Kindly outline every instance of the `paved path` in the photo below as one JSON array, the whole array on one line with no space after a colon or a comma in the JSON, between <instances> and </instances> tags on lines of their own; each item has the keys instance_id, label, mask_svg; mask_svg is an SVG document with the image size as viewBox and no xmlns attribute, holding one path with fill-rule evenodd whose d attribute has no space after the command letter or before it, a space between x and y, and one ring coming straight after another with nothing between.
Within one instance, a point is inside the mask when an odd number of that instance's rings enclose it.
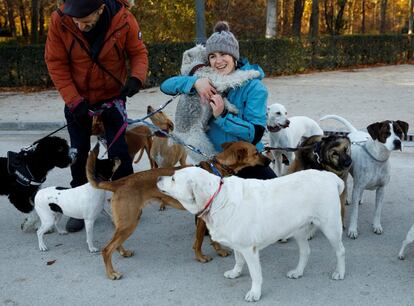
<instances>
[{"instance_id":1,"label":"paved path","mask_svg":"<svg viewBox=\"0 0 414 306\"><path fill-rule=\"evenodd\" d=\"M250 278L246 270L238 280L227 280L222 274L233 266L234 258L218 258L206 242L203 250L215 259L206 265L196 262L191 248L194 234L194 217L188 213L169 208L164 212L158 212L158 205L151 205L146 208L137 230L126 243L126 247L135 250L136 255L128 260L114 254L113 262L116 267L125 277L117 282L106 279L101 255L91 255L87 249L84 231L64 236L54 233L44 237L51 250L39 253L36 234L23 233L19 227L24 217L10 205L6 197L0 197L0 273L0 305L218 305L244 305L243 297L250 286ZM320 233L310 242L312 252L303 278L296 280L286 279L285 274L296 265L298 256L296 244L292 241L285 244L275 244L262 251L261 258L264 281L260 305L413 305L414 246L409 247L406 261L397 260L397 256L401 243L414 220L414 195L411 189L414 185L414 147L407 146L404 152L394 152L391 157L392 179L386 191L382 222L385 231L381 236L373 234L371 227L374 208L374 192L366 192L360 211L359 224L360 236L357 240L343 239L346 250L346 278L342 281L331 281L330 276L335 265L335 257L326 239ZM408 121L413 132L414 118L414 66L402 65L342 72L332 72L283 77L264 80L270 91L270 102L284 103L291 115L306 115L315 119L326 114L338 114L348 119L359 129L377 120L398 119ZM63 124L62 102L54 90L35 94L0 93L0 153L3 157L7 150L18 150L48 132L53 125ZM128 102L130 118L135 118L143 115L148 104L159 106L169 98L156 88L145 90ZM102 215L96 222L95 231L96 246L103 247L113 233L113 228L108 218ZM55 185L69 186L70 176L68 168L51 171L44 186ZM31 128L23 131L9 131L4 128ZM172 104L165 111L172 116L174 109ZM146 169L147 163L137 165L136 170ZM60 136L68 137L63 131ZM43 131L33 131L41 127ZM323 126L330 129L336 126Z\"/></svg>"}]
</instances>

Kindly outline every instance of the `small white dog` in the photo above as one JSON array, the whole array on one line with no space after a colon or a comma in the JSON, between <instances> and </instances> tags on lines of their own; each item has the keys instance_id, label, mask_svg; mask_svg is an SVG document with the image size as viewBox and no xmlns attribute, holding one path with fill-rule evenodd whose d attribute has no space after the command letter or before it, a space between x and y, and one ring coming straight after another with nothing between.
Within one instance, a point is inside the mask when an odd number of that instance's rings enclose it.
<instances>
[{"instance_id":1,"label":"small white dog","mask_svg":"<svg viewBox=\"0 0 414 306\"><path fill-rule=\"evenodd\" d=\"M43 238L44 234L54 225L59 234L68 234L58 224L63 214L70 217L78 219L84 219L88 246L91 253L100 251L93 244L93 228L95 220L99 214L103 211L106 198L106 190L93 188L88 182L84 185L70 189L58 187L49 187L39 190L34 198L35 209L41 221L41 225L37 232L39 248L42 252L48 250ZM120 164L120 159L111 160L107 159L101 160L97 159L96 163L97 175L104 180L109 180ZM99 151L99 143L90 154L89 160L92 154L98 155Z\"/></svg>"},{"instance_id":2,"label":"small white dog","mask_svg":"<svg viewBox=\"0 0 414 306\"><path fill-rule=\"evenodd\" d=\"M373 123L367 127L368 133L362 131L358 131L352 124L342 117L335 115L327 115L319 120L332 119L337 120L345 125L349 131L348 138L352 141L351 150L352 164L350 171L353 178L353 187L351 204L352 206L352 212L350 216L350 223L348 229L348 237L354 239L358 238L358 231L357 227L359 206L364 190L376 190L375 209L373 224L373 231L377 234L382 234L381 217L385 187L390 182L390 163L389 158L393 150L402 150L402 139L404 134L407 135L409 124L403 121L385 121Z\"/></svg>"},{"instance_id":3,"label":"small white dog","mask_svg":"<svg viewBox=\"0 0 414 306\"><path fill-rule=\"evenodd\" d=\"M296 148L303 137L309 137L315 135L324 135L323 131L315 121L308 117L304 116L295 116L288 118L286 108L281 104L275 103L267 107L267 129L269 133L270 143L270 147L285 148ZM274 169L279 177L286 174L287 167L284 167L283 160L283 153L287 158L290 165L294 158L293 152L285 152L277 150L271 150L275 164Z\"/></svg>"},{"instance_id":4,"label":"small white dog","mask_svg":"<svg viewBox=\"0 0 414 306\"><path fill-rule=\"evenodd\" d=\"M252 287L245 297L245 301L258 301L261 296L262 275L259 254L260 250L277 241L287 237L295 237L299 247L299 261L297 267L287 273L287 277L296 279L302 276L310 253L309 244L307 238L311 227L316 226L324 233L335 251L337 259L337 267L331 278L336 280L343 279L345 274L345 251L342 241L342 225L340 211L340 195L345 187L342 180L331 172L312 170L306 170L282 177L269 180L243 179L233 176L221 179L217 176L197 167L190 167L175 171L173 176L163 176L158 179L157 186L163 192L179 201L188 210L193 214L197 214L204 219L213 240L234 249L236 263L233 269L225 272L224 277L229 278L236 278L241 275L243 266L246 262L252 279Z\"/></svg>"}]
</instances>

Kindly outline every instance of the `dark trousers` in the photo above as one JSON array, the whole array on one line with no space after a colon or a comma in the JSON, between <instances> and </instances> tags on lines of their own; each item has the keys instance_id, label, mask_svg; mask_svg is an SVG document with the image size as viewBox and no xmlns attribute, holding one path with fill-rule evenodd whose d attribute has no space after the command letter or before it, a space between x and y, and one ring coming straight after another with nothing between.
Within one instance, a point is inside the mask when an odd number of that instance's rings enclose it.
<instances>
[{"instance_id":1,"label":"dark trousers","mask_svg":"<svg viewBox=\"0 0 414 306\"><path fill-rule=\"evenodd\" d=\"M72 180L70 184L73 188L87 183L86 170L86 163L89 151L91 146L90 143L92 123L92 117L89 117L89 126L80 126L75 122L72 114L65 105L64 113L68 124L68 130L70 138L71 147L77 149L78 153L76 161L71 167ZM109 158L118 157L121 161L121 165L114 174L112 179L114 180L128 175L133 173L132 160L128 153L128 148L125 139L125 130L109 149L108 154ZM122 115L119 112L116 107L112 107L103 111L101 115L105 130L105 136L108 146L111 144L117 133L124 123Z\"/></svg>"}]
</instances>

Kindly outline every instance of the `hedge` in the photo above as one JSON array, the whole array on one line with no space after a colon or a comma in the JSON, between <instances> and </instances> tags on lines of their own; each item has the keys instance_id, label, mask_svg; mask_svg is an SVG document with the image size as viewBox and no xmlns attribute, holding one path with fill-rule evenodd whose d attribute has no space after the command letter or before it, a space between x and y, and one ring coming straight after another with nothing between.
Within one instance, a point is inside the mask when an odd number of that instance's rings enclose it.
<instances>
[{"instance_id":1,"label":"hedge","mask_svg":"<svg viewBox=\"0 0 414 306\"><path fill-rule=\"evenodd\" d=\"M257 63L262 67L268 76L299 73L311 69L334 69L346 67L381 63L386 64L406 63L411 60L413 48L412 38L407 35L348 35L323 37L316 41L292 39L276 39L240 41L241 57L247 57L251 63ZM44 60L44 45L22 46L18 44L6 43L8 44L0 44L0 87L37 86L46 87L53 86L48 74ZM193 47L194 43L172 43L170 44L148 44L149 56L149 73L146 86L158 86L165 78L179 73L183 50Z\"/></svg>"}]
</instances>

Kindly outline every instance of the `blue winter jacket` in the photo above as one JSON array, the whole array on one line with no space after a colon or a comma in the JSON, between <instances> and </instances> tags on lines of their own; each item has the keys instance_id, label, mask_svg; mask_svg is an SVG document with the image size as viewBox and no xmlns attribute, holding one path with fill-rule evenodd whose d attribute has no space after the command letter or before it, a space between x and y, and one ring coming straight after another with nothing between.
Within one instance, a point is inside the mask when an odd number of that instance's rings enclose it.
<instances>
[{"instance_id":1,"label":"blue winter jacket","mask_svg":"<svg viewBox=\"0 0 414 306\"><path fill-rule=\"evenodd\" d=\"M263 70L257 65L251 65L244 58L242 65L239 69L244 70L256 70L260 72L260 77L247 81L242 86L228 90L227 99L240 110L237 115L229 113L210 120L207 134L209 138L218 152L222 152L221 144L228 142L239 141L256 142L256 146L259 151L263 151L263 145L259 139L255 139L255 125L263 127L263 131L266 126L266 109L268 93L267 89L260 80L265 76ZM193 86L197 79L197 76L176 76L168 79L162 83L160 88L163 93L170 95L174 95L178 93L189 94L197 94Z\"/></svg>"}]
</instances>

